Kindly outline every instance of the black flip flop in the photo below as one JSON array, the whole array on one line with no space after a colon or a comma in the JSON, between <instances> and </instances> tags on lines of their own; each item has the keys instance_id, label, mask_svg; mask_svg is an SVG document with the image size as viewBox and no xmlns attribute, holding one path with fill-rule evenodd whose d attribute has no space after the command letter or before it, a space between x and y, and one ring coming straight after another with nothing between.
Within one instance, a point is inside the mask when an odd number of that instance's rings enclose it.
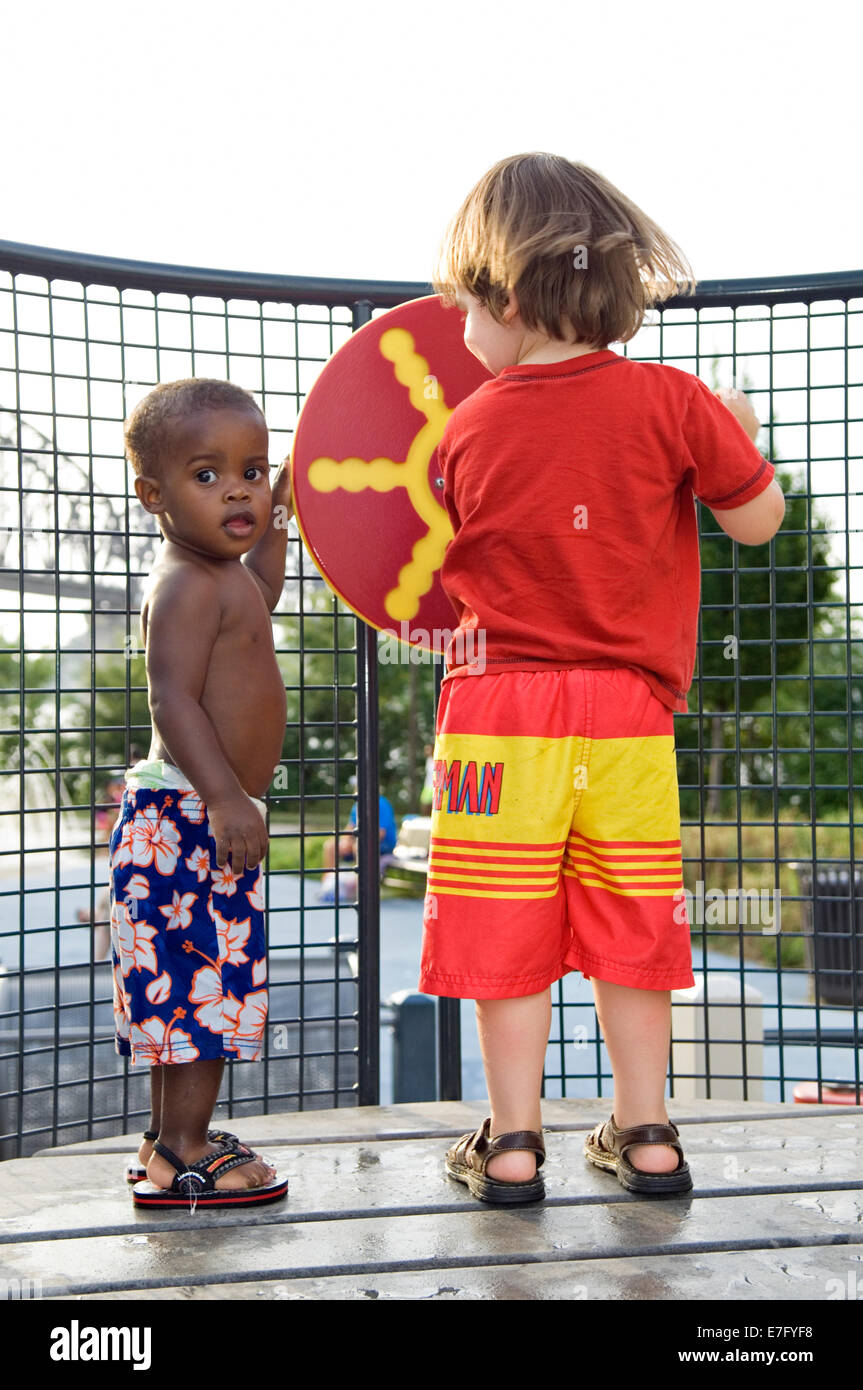
<instances>
[{"instance_id":1,"label":"black flip flop","mask_svg":"<svg viewBox=\"0 0 863 1390\"><path fill-rule=\"evenodd\" d=\"M186 1164L156 1138L153 1149L177 1170L170 1189L157 1189L149 1181L136 1184L132 1189L133 1205L144 1208L172 1208L188 1206L191 1215L199 1204L211 1208L262 1205L283 1199L287 1195L288 1177L277 1178L272 1183L250 1188L216 1189L216 1180L225 1173L250 1161L253 1156L243 1145L222 1144L220 1149L191 1164Z\"/></svg>"},{"instance_id":2,"label":"black flip flop","mask_svg":"<svg viewBox=\"0 0 863 1390\"><path fill-rule=\"evenodd\" d=\"M146 1167L142 1165L136 1155L134 1159L129 1161L126 1168L126 1183L133 1184L147 1179ZM248 1148L242 1144L238 1137L226 1131L218 1130L208 1130L207 1135L208 1141L212 1143L224 1143L235 1144ZM158 1131L143 1131L143 1139L154 1142L158 1137ZM259 1158L255 1153L254 1157Z\"/></svg>"}]
</instances>

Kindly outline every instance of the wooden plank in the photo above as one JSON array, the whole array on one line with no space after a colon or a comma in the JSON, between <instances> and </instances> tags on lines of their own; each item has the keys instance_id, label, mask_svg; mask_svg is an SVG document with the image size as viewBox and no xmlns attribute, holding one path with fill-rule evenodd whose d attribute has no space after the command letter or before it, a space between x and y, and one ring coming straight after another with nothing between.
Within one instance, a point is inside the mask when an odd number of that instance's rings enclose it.
<instances>
[{"instance_id":1,"label":"wooden plank","mask_svg":"<svg viewBox=\"0 0 863 1390\"><path fill-rule=\"evenodd\" d=\"M198 1286L168 1286L148 1290L147 1301L295 1301L303 1300L352 1301L399 1300L447 1302L463 1301L554 1300L747 1301L818 1301L859 1298L863 1283L863 1243L838 1246L801 1246L792 1251L757 1250L748 1252L744 1263L737 1252L681 1254L583 1262L566 1261L481 1268L452 1268L445 1273L407 1272L206 1284ZM111 1299L141 1301L139 1290L114 1290ZM57 1301L103 1300L103 1294L61 1295Z\"/></svg>"},{"instance_id":2,"label":"wooden plank","mask_svg":"<svg viewBox=\"0 0 863 1390\"><path fill-rule=\"evenodd\" d=\"M424 1272L544 1263L585 1262L584 1280L590 1288L590 1266L595 1260L747 1251L859 1245L863 1221L863 1190L803 1194L691 1198L584 1205L575 1213L570 1206L541 1205L532 1208L480 1210L468 1205L456 1212L408 1215L389 1220L364 1217L295 1223L246 1224L215 1231L189 1219L184 1228L156 1233L17 1242L3 1245L0 1277L40 1279L43 1296L137 1289L141 1291L197 1285L415 1271ZM750 1256L738 1256L738 1268L746 1268Z\"/></svg>"},{"instance_id":3,"label":"wooden plank","mask_svg":"<svg viewBox=\"0 0 863 1390\"><path fill-rule=\"evenodd\" d=\"M479 1208L464 1186L447 1179L442 1168L447 1140L437 1138L366 1142L347 1152L343 1144L266 1147L280 1173L290 1176L289 1198L283 1205L243 1214L239 1221L266 1224L306 1221L347 1214L401 1214ZM808 1191L860 1185L863 1180L863 1116L854 1122L843 1116L800 1133L793 1119L718 1125L690 1125L681 1131L698 1196L753 1192L767 1193L789 1188ZM126 1156L99 1154L12 1160L0 1165L0 1242L32 1236L115 1233L187 1227L183 1211L145 1214L134 1209L123 1179ZM548 1136L546 1171L547 1203L570 1204L636 1201L615 1179L587 1162L582 1154L583 1134L568 1132ZM239 1219L229 1212L196 1213L196 1223L214 1222L218 1228L233 1224Z\"/></svg>"},{"instance_id":4,"label":"wooden plank","mask_svg":"<svg viewBox=\"0 0 863 1390\"><path fill-rule=\"evenodd\" d=\"M489 1112L487 1101L421 1102L375 1107L353 1107L231 1118L217 1113L213 1121L241 1134L243 1140L257 1147L270 1143L325 1143L426 1136L455 1137L479 1125ZM668 1113L677 1125L693 1122L712 1123L793 1116L810 1125L833 1115L863 1115L863 1107L807 1106L791 1103L768 1103L757 1101L690 1099L676 1103L672 1098L668 1102ZM543 1100L543 1126L553 1132L563 1129L588 1130L611 1114L612 1102L608 1097ZM94 1152L128 1153L139 1145L142 1133L136 1131L129 1134L40 1149L34 1157Z\"/></svg>"}]
</instances>

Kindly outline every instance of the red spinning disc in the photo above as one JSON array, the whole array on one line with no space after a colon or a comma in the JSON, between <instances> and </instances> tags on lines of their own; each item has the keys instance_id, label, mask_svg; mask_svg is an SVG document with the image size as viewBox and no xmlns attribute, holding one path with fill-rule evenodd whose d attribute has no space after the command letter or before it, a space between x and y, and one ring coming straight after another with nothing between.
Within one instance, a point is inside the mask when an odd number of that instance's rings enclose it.
<instances>
[{"instance_id":1,"label":"red spinning disc","mask_svg":"<svg viewBox=\"0 0 863 1390\"><path fill-rule=\"evenodd\" d=\"M492 375L463 345L463 314L432 296L403 304L363 326L329 360L309 393L299 417L291 457L294 512L305 544L329 587L367 623L415 646L442 653L458 619L439 582L439 570L452 529L444 504L436 449L453 408Z\"/></svg>"}]
</instances>

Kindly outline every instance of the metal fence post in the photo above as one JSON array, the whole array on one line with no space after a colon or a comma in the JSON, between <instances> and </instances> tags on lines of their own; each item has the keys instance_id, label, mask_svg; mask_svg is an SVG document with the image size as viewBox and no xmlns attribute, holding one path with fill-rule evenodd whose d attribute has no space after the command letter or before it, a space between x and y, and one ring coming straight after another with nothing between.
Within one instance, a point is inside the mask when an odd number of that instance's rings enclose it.
<instances>
[{"instance_id":1,"label":"metal fence post","mask_svg":"<svg viewBox=\"0 0 863 1390\"><path fill-rule=\"evenodd\" d=\"M377 637L375 630L357 618L357 782L358 804L357 827L358 901L358 1104L378 1105L380 1097L380 859L379 814ZM362 299L354 302L352 310L352 327L354 332L372 319L372 300Z\"/></svg>"},{"instance_id":2,"label":"metal fence post","mask_svg":"<svg viewBox=\"0 0 863 1390\"><path fill-rule=\"evenodd\" d=\"M436 1022L434 1001L430 996L406 989L393 993L386 1002L394 1009L395 1016L393 1026L393 1103L416 1101L434 1101L436 1097L436 1067L435 1044Z\"/></svg>"},{"instance_id":3,"label":"metal fence post","mask_svg":"<svg viewBox=\"0 0 863 1390\"><path fill-rule=\"evenodd\" d=\"M440 997L437 1006L438 1036L438 1099L443 1100L460 1100L462 1096L461 1059L460 1000ZM443 661L440 657L435 662L435 710L438 706L444 668Z\"/></svg>"},{"instance_id":4,"label":"metal fence post","mask_svg":"<svg viewBox=\"0 0 863 1390\"><path fill-rule=\"evenodd\" d=\"M357 817L358 909L358 1049L358 1104L378 1105L380 1095L380 864L378 758L378 700L376 631L357 618L357 703L358 813Z\"/></svg>"}]
</instances>

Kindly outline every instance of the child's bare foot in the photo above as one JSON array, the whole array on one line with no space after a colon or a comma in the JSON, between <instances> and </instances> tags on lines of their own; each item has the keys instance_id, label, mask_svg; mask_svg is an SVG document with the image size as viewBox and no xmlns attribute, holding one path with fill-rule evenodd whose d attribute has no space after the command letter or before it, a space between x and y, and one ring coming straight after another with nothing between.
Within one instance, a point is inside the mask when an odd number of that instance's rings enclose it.
<instances>
[{"instance_id":1,"label":"child's bare foot","mask_svg":"<svg viewBox=\"0 0 863 1390\"><path fill-rule=\"evenodd\" d=\"M138 1151L138 1159L141 1166L146 1168L150 1158L153 1154L154 1150L152 1141L144 1139L141 1144Z\"/></svg>"},{"instance_id":2,"label":"child's bare foot","mask_svg":"<svg viewBox=\"0 0 863 1390\"><path fill-rule=\"evenodd\" d=\"M674 1171L680 1162L678 1152L669 1145L659 1144L639 1144L626 1149L626 1157L635 1169L651 1173L664 1173ZM631 1128L637 1125L652 1124L669 1124L667 1115L647 1120L643 1118L621 1121L615 1112L613 1118L618 1129Z\"/></svg>"},{"instance_id":3,"label":"child's bare foot","mask_svg":"<svg viewBox=\"0 0 863 1390\"><path fill-rule=\"evenodd\" d=\"M653 1173L662 1173L674 1171L678 1167L679 1156L676 1150L667 1145L651 1144L649 1145L636 1145L627 1149L626 1156L631 1165L641 1171Z\"/></svg>"},{"instance_id":4,"label":"child's bare foot","mask_svg":"<svg viewBox=\"0 0 863 1390\"><path fill-rule=\"evenodd\" d=\"M537 1171L537 1155L529 1150L515 1149L511 1151L500 1153L489 1159L485 1170L488 1177L504 1181L527 1182L535 1178ZM532 1123L517 1127L517 1122L510 1118L509 1122L496 1122L493 1115L490 1127L490 1134L492 1138L507 1132L515 1132L517 1128L541 1133L541 1119L538 1115Z\"/></svg>"},{"instance_id":5,"label":"child's bare foot","mask_svg":"<svg viewBox=\"0 0 863 1390\"><path fill-rule=\"evenodd\" d=\"M215 1185L217 1189L243 1189L266 1185L276 1178L276 1170L252 1153L248 1162L233 1168L217 1179ZM148 1181L161 1190L168 1190L171 1186L177 1171L172 1164L153 1151L150 1144L151 1155L146 1164ZM221 1146L207 1142L202 1145L167 1145L180 1159L192 1164L209 1154L217 1152Z\"/></svg>"},{"instance_id":6,"label":"child's bare foot","mask_svg":"<svg viewBox=\"0 0 863 1390\"><path fill-rule=\"evenodd\" d=\"M536 1156L530 1151L516 1151L508 1153L499 1154L489 1160L485 1171L488 1176L504 1181L524 1182L532 1180L536 1175L537 1169Z\"/></svg>"},{"instance_id":7,"label":"child's bare foot","mask_svg":"<svg viewBox=\"0 0 863 1390\"><path fill-rule=\"evenodd\" d=\"M147 1139L143 1139L138 1151L138 1159L141 1166L146 1168L154 1152L154 1146L152 1141ZM255 1153L254 1158L261 1157Z\"/></svg>"}]
</instances>

